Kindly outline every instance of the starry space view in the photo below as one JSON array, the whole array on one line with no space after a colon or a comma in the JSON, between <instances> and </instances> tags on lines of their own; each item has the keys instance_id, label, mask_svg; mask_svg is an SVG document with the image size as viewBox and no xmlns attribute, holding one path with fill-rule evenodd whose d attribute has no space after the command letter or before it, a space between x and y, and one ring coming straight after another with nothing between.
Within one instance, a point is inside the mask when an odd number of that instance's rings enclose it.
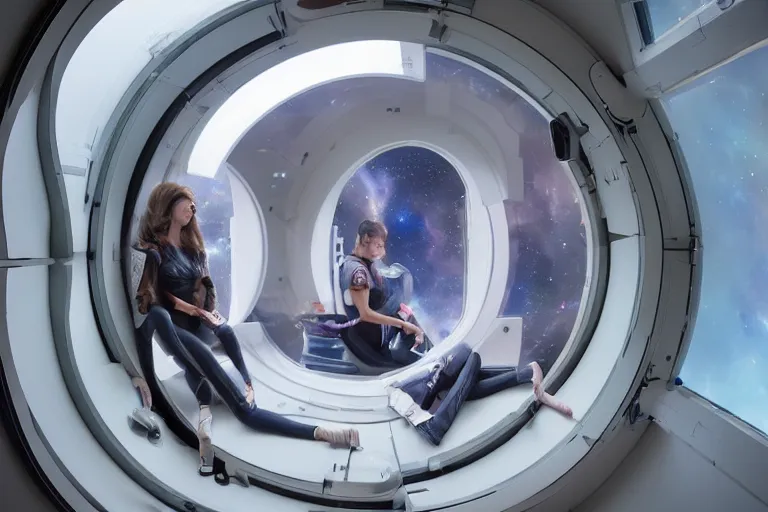
<instances>
[{"instance_id":1,"label":"starry space view","mask_svg":"<svg viewBox=\"0 0 768 512\"><path fill-rule=\"evenodd\" d=\"M470 93L502 113L509 124L520 134L520 156L523 162L524 201L505 203L510 254L507 290L498 316L523 316L523 334L520 364L536 359L546 368L552 365L570 336L579 308L585 282L587 254L585 231L576 191L552 151L547 121L524 99L496 79L478 69L442 55L426 53L426 80L448 83L452 91ZM406 146L383 153L362 165L345 185L333 219L345 241L345 251L351 251L357 226L365 217L383 220L390 232L385 262L403 264L414 274L413 307L422 326L435 343L447 337L461 318L465 301L466 257L466 213L463 181L447 160L428 149ZM318 115L333 115L333 110L364 104L375 96L396 97L411 94L423 94L423 83L392 78L354 78L325 84L308 91L275 108L251 129L247 140L258 140L259 155L288 154L292 142ZM217 286L231 285L231 248L227 212L231 212L231 195L227 181L188 177L198 197L199 217L210 255L211 272ZM296 336L289 312L274 311L261 298L249 320L262 320L275 343L293 360L300 360L302 343ZM220 289L221 303L228 301L229 291ZM271 174L276 169L262 170Z\"/></svg>"},{"instance_id":2,"label":"starry space view","mask_svg":"<svg viewBox=\"0 0 768 512\"><path fill-rule=\"evenodd\" d=\"M664 108L678 137L696 197L702 231L701 242L702 288L691 343L681 374L685 385L763 431L768 433L768 338L768 295L764 292L768 278L768 163L768 47L762 47L712 71L675 91L663 99Z\"/></svg>"}]
</instances>

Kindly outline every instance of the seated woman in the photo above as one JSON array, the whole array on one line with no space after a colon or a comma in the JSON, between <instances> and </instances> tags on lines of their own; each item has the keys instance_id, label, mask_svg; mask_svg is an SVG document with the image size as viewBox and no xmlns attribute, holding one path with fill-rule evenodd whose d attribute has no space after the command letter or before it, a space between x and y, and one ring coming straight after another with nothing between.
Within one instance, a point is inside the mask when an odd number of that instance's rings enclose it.
<instances>
[{"instance_id":1,"label":"seated woman","mask_svg":"<svg viewBox=\"0 0 768 512\"><path fill-rule=\"evenodd\" d=\"M419 360L421 356L412 350L425 342L425 336L408 305L401 302L410 292L412 285L410 274L406 274L397 289L396 280L385 279L382 273L408 273L404 267L397 265L386 268L379 262L385 256L385 246L388 234L385 226L379 221L364 220L359 226L353 253L346 256L340 268L340 284L345 311L352 324L348 328L348 337L360 340L372 350L402 366L411 364Z\"/></svg>"},{"instance_id":2,"label":"seated woman","mask_svg":"<svg viewBox=\"0 0 768 512\"><path fill-rule=\"evenodd\" d=\"M210 407L215 392L242 423L254 429L304 439L319 440L346 447L359 445L357 430L347 429L336 431L293 421L275 413L258 408L254 402L253 387L234 331L216 310L215 290L209 274L203 238L195 217L196 209L191 189L168 181L153 188L139 228L139 248L148 254L136 299L140 313L148 315L145 325L149 330L145 339L152 340L151 333L157 331L165 349L183 370L188 384L199 402L200 412L197 434L200 442L201 464L199 471L202 476L212 474L211 421ZM244 390L234 382L218 362L210 347L218 339L245 382ZM146 374L154 371L151 342L137 346L141 369Z\"/></svg>"},{"instance_id":3,"label":"seated woman","mask_svg":"<svg viewBox=\"0 0 768 512\"><path fill-rule=\"evenodd\" d=\"M439 445L455 419L464 401L480 399L526 382L532 382L536 400L571 418L572 410L541 389L543 375L539 364L535 362L521 368L512 367L487 369L481 368L481 357L467 345L459 344L444 356L432 367L410 378L392 385L389 391L389 401L390 407L412 424L422 436L435 446ZM434 415L429 412L436 398L445 393Z\"/></svg>"}]
</instances>

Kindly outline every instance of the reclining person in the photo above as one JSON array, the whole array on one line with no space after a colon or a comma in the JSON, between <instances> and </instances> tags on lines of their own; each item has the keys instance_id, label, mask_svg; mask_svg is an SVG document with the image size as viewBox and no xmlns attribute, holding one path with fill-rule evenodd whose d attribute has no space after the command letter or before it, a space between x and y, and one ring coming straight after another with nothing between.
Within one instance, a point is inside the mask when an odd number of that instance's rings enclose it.
<instances>
[{"instance_id":1,"label":"reclining person","mask_svg":"<svg viewBox=\"0 0 768 512\"><path fill-rule=\"evenodd\" d=\"M487 369L481 368L481 357L465 344L459 344L439 360L431 368L403 381L395 383L390 387L389 394L390 407L412 424L420 434L435 446L439 445L455 419L464 401L483 398L503 390L517 386L523 383L532 382L536 400L571 418L572 410L549 394L543 391L541 385L543 375L540 365L535 362L521 368L512 367ZM446 393L434 414L428 413L438 395Z\"/></svg>"},{"instance_id":2,"label":"reclining person","mask_svg":"<svg viewBox=\"0 0 768 512\"><path fill-rule=\"evenodd\" d=\"M404 267L396 265L384 271L380 260L384 257L388 231L382 222L365 220L359 226L353 253L346 256L340 268L340 283L346 315L352 323L348 328L350 336L361 340L383 357L404 366L418 361L422 356L412 350L425 342L425 335L406 302L412 286L412 278ZM400 281L385 278L381 272L400 273Z\"/></svg>"},{"instance_id":3,"label":"reclining person","mask_svg":"<svg viewBox=\"0 0 768 512\"><path fill-rule=\"evenodd\" d=\"M151 341L154 330L159 334L164 348L184 371L185 377L200 406L200 414L197 432L200 443L201 461L200 474L212 475L211 420L210 406L215 392L241 422L254 429L303 439L320 440L346 447L359 445L357 430L347 429L336 431L293 421L273 412L256 407L250 376L244 361L239 343L233 330L215 308L215 290L209 274L203 238L195 217L196 210L192 190L174 183L166 182L158 185L151 192L145 214L141 218L139 230L139 248L148 254L136 297L139 312L148 315L145 324L148 330L137 348L141 367L145 375L154 372ZM217 338L241 375L245 385L244 390L231 378L218 362L210 347Z\"/></svg>"}]
</instances>

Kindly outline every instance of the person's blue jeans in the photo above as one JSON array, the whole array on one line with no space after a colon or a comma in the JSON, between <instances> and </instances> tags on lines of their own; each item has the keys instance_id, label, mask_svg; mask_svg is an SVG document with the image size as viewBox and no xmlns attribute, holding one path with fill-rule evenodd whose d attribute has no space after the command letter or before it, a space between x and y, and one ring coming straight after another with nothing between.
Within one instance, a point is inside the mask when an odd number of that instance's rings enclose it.
<instances>
[{"instance_id":1,"label":"person's blue jeans","mask_svg":"<svg viewBox=\"0 0 768 512\"><path fill-rule=\"evenodd\" d=\"M532 380L533 372L530 366L519 369L515 367L498 367L483 370L480 356L465 344L459 344L445 355L431 369L420 373L411 378L397 384L400 389L409 394L422 409L430 410L438 394L447 392L431 419L417 426L417 430L433 444L438 446L454 421L464 401L479 399Z\"/></svg>"},{"instance_id":2,"label":"person's blue jeans","mask_svg":"<svg viewBox=\"0 0 768 512\"><path fill-rule=\"evenodd\" d=\"M207 337L207 327L203 326L193 332L174 324L168 311L161 306L151 306L144 327L146 337L150 341L152 333L156 331L162 341L163 346L185 373L185 379L201 405L211 405L214 390L233 413L243 424L256 430L305 439L314 439L315 426L293 421L273 412L260 409L254 404L248 404L243 390L227 373L221 366L207 343L202 339ZM246 382L251 382L235 334L230 326L225 324L212 330L243 377Z\"/></svg>"}]
</instances>

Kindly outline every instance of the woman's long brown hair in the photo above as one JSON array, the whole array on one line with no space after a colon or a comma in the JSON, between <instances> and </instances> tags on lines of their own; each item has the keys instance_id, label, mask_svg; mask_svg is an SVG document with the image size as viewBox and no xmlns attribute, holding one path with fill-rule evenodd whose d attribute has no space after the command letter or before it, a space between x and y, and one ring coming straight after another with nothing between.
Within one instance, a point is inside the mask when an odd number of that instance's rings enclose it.
<instances>
[{"instance_id":1,"label":"woman's long brown hair","mask_svg":"<svg viewBox=\"0 0 768 512\"><path fill-rule=\"evenodd\" d=\"M171 224L173 207L180 200L186 199L194 202L194 194L190 188L173 182L165 182L157 185L150 194L145 212L141 218L138 233L138 244L144 248L156 248L166 242L167 235ZM181 242L182 248L195 253L204 253L204 241L196 217L192 216L190 222L181 229Z\"/></svg>"}]
</instances>

